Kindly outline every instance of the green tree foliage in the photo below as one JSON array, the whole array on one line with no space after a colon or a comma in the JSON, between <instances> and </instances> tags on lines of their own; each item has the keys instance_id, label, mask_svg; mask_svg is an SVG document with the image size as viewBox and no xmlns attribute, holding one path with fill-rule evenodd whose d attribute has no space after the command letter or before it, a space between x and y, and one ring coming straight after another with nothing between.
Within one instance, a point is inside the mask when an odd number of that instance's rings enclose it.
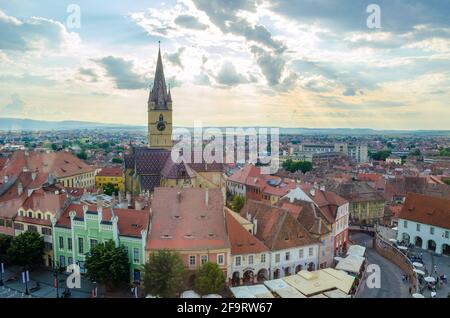
<instances>
[{"instance_id":1,"label":"green tree foliage","mask_svg":"<svg viewBox=\"0 0 450 318\"><path fill-rule=\"evenodd\" d=\"M303 173L305 173L311 171L313 167L311 162L305 161L295 161L291 159L287 159L287 160L283 162L282 167L286 170L292 173L299 171Z\"/></svg>"},{"instance_id":2,"label":"green tree foliage","mask_svg":"<svg viewBox=\"0 0 450 318\"><path fill-rule=\"evenodd\" d=\"M7 251L7 256L9 261L13 264L23 266L28 266L29 268L33 268L37 267L43 263L44 247L44 240L42 236L35 232L31 232L27 231L15 237L12 241L10 246Z\"/></svg>"},{"instance_id":3,"label":"green tree foliage","mask_svg":"<svg viewBox=\"0 0 450 318\"><path fill-rule=\"evenodd\" d=\"M1 262L5 262L7 259L7 252L12 243L13 237L8 235L0 234L0 260Z\"/></svg>"},{"instance_id":4,"label":"green tree foliage","mask_svg":"<svg viewBox=\"0 0 450 318\"><path fill-rule=\"evenodd\" d=\"M123 159L118 157L114 157L116 158L112 158L112 163L120 164L123 163Z\"/></svg>"},{"instance_id":5,"label":"green tree foliage","mask_svg":"<svg viewBox=\"0 0 450 318\"><path fill-rule=\"evenodd\" d=\"M77 154L77 156L78 158L83 160L87 160L87 156L86 152L83 151Z\"/></svg>"},{"instance_id":6,"label":"green tree foliage","mask_svg":"<svg viewBox=\"0 0 450 318\"><path fill-rule=\"evenodd\" d=\"M444 149L440 149L439 152L439 156L448 157L450 157L450 148L446 148Z\"/></svg>"},{"instance_id":7,"label":"green tree foliage","mask_svg":"<svg viewBox=\"0 0 450 318\"><path fill-rule=\"evenodd\" d=\"M223 272L216 263L207 262L200 267L197 271L195 279L194 288L200 295L215 294L219 293L223 290L225 282L225 276Z\"/></svg>"},{"instance_id":8,"label":"green tree foliage","mask_svg":"<svg viewBox=\"0 0 450 318\"><path fill-rule=\"evenodd\" d=\"M410 155L415 156L421 156L421 152L420 149L415 149L411 151L410 154Z\"/></svg>"},{"instance_id":9,"label":"green tree foliage","mask_svg":"<svg viewBox=\"0 0 450 318\"><path fill-rule=\"evenodd\" d=\"M103 186L103 192L107 195L111 196L114 192L115 195L118 195L118 187L111 183L108 183Z\"/></svg>"},{"instance_id":10,"label":"green tree foliage","mask_svg":"<svg viewBox=\"0 0 450 318\"><path fill-rule=\"evenodd\" d=\"M176 297L178 293L182 291L184 285L185 269L182 261L178 253L176 252L165 250L161 250L151 254L148 261L145 265L144 269L143 282L145 293L166 298L172 298Z\"/></svg>"},{"instance_id":11,"label":"green tree foliage","mask_svg":"<svg viewBox=\"0 0 450 318\"><path fill-rule=\"evenodd\" d=\"M371 153L368 155L372 158L371 159L378 161L384 161L391 155L391 151L389 150L384 150L373 153Z\"/></svg>"},{"instance_id":12,"label":"green tree foliage","mask_svg":"<svg viewBox=\"0 0 450 318\"><path fill-rule=\"evenodd\" d=\"M245 204L245 200L242 196L238 195L234 195L232 198L230 205L231 209L236 212L240 212L242 208L243 208Z\"/></svg>"},{"instance_id":13,"label":"green tree foliage","mask_svg":"<svg viewBox=\"0 0 450 318\"><path fill-rule=\"evenodd\" d=\"M128 257L124 246L116 247L114 242L111 240L105 243L100 243L91 249L89 254L86 258L85 269L86 267L86 277L92 281L94 281L104 285L110 288L114 288L119 286L123 283L128 283L130 278L130 265L128 261Z\"/></svg>"},{"instance_id":14,"label":"green tree foliage","mask_svg":"<svg viewBox=\"0 0 450 318\"><path fill-rule=\"evenodd\" d=\"M448 185L450 185L450 179L446 179L445 181L444 179L444 183Z\"/></svg>"}]
</instances>

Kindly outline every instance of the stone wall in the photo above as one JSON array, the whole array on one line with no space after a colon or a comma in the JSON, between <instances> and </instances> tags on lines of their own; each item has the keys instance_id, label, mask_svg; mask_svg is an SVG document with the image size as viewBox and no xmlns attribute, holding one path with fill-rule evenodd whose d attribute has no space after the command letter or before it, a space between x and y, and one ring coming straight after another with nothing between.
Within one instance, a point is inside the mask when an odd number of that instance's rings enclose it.
<instances>
[{"instance_id":1,"label":"stone wall","mask_svg":"<svg viewBox=\"0 0 450 318\"><path fill-rule=\"evenodd\" d=\"M386 241L377 233L375 234L373 242L373 246L376 252L396 265L412 278L413 291L414 292L418 289L419 285L417 275L414 271L414 267L410 260L406 256L402 251L393 246L390 242Z\"/></svg>"}]
</instances>

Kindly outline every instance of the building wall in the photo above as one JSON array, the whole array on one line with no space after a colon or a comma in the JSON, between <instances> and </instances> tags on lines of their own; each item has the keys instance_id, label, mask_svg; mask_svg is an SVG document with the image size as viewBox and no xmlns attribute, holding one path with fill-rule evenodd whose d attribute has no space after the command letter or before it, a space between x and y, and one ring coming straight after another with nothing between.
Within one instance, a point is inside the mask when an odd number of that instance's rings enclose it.
<instances>
[{"instance_id":1,"label":"building wall","mask_svg":"<svg viewBox=\"0 0 450 318\"><path fill-rule=\"evenodd\" d=\"M378 221L379 223L383 221L384 214L384 210L385 202L381 201L367 201L365 202L354 202L350 204L350 218L352 223L359 224L373 224Z\"/></svg>"},{"instance_id":2,"label":"building wall","mask_svg":"<svg viewBox=\"0 0 450 318\"><path fill-rule=\"evenodd\" d=\"M71 176L58 178L58 181L62 183L65 187L89 188L91 188L95 187L95 175L94 170L90 172L84 173Z\"/></svg>"},{"instance_id":3,"label":"building wall","mask_svg":"<svg viewBox=\"0 0 450 318\"><path fill-rule=\"evenodd\" d=\"M239 273L240 282L242 285L242 279L244 275L247 271L251 271L254 276L254 281L256 284L258 272L265 271L265 273L268 277L270 262L270 253L268 250L267 252L251 254L233 255L232 254L230 267L231 269L228 274L228 278L230 281L233 277L234 273ZM240 266L239 264L238 260L240 261ZM253 257L253 261L251 261Z\"/></svg>"},{"instance_id":4,"label":"building wall","mask_svg":"<svg viewBox=\"0 0 450 318\"><path fill-rule=\"evenodd\" d=\"M280 273L280 277L285 277L285 269L288 268L291 274L295 274L296 268L297 266L301 266L302 270L306 270L311 262L314 264L314 269L318 269L318 255L319 247L317 243L313 245L305 246L282 250L276 251L272 251L270 254L270 272L269 270L270 279L273 279L275 271L278 269ZM290 253L289 260L286 260L286 253ZM310 247L312 250L312 255L309 254ZM277 261L277 255L279 255L279 261ZM303 251L301 256L301 251Z\"/></svg>"},{"instance_id":5,"label":"building wall","mask_svg":"<svg viewBox=\"0 0 450 318\"><path fill-rule=\"evenodd\" d=\"M113 184L115 186L121 191L123 187L123 177L119 177L115 176L114 177L110 176L98 176L98 174L95 178L96 182L96 188L101 188L105 185L109 183Z\"/></svg>"},{"instance_id":6,"label":"building wall","mask_svg":"<svg viewBox=\"0 0 450 318\"><path fill-rule=\"evenodd\" d=\"M435 252L438 254L442 254L444 249L444 245L450 245L450 229L443 228L415 222L403 219L398 219L398 225L397 240L402 241L406 233L409 237L409 242L425 250L429 249L428 248L428 242L431 240L436 243L436 247ZM418 242L417 238L420 238L422 242Z\"/></svg>"},{"instance_id":7,"label":"building wall","mask_svg":"<svg viewBox=\"0 0 450 318\"><path fill-rule=\"evenodd\" d=\"M246 196L246 186L243 184L238 183L231 181L228 180L226 183L227 185L227 190L233 195L240 195L240 196L245 198Z\"/></svg>"},{"instance_id":8,"label":"building wall","mask_svg":"<svg viewBox=\"0 0 450 318\"><path fill-rule=\"evenodd\" d=\"M86 258L86 254L89 253L91 246L91 240L95 240L99 243L104 243L111 240L114 241L113 225L105 224L99 224L97 216L93 215L87 214L86 221L74 220L71 229L54 226L54 236L55 242L54 246L55 254L55 260L63 267L68 266L73 259L80 267L82 273L85 273L84 264ZM130 265L130 281L134 281L134 270L141 271L145 262L145 254L144 249L145 239L122 236L118 235L118 244L124 246L128 252L128 257ZM135 261L134 256L134 249L138 250L139 261ZM79 248L80 247L79 240L82 239L83 250L81 254ZM72 239L72 249L68 250L69 239ZM60 236L63 241L63 247L60 246ZM64 256L64 264L61 264L61 256Z\"/></svg>"}]
</instances>

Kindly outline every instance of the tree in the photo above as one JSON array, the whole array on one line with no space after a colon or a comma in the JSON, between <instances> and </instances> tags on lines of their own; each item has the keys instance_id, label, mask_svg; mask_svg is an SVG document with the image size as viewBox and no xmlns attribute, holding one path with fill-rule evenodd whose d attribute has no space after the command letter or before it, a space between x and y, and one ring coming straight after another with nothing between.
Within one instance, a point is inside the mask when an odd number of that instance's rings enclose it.
<instances>
[{"instance_id":1,"label":"tree","mask_svg":"<svg viewBox=\"0 0 450 318\"><path fill-rule=\"evenodd\" d=\"M123 245L116 247L114 242L111 240L105 243L100 243L91 248L89 255L86 258L85 266L86 270L86 277L92 281L94 281L104 285L109 288L114 288L119 286L123 283L129 282L130 278L130 265L128 261L127 253Z\"/></svg>"},{"instance_id":2,"label":"tree","mask_svg":"<svg viewBox=\"0 0 450 318\"><path fill-rule=\"evenodd\" d=\"M311 162L305 161L294 161L291 159L287 159L287 160L283 162L282 167L286 170L292 173L294 173L298 171L300 171L303 173L305 173L312 170L313 166Z\"/></svg>"},{"instance_id":3,"label":"tree","mask_svg":"<svg viewBox=\"0 0 450 318\"><path fill-rule=\"evenodd\" d=\"M383 150L375 153L370 153L369 155L373 160L380 161L384 161L391 155L391 151L389 150Z\"/></svg>"},{"instance_id":4,"label":"tree","mask_svg":"<svg viewBox=\"0 0 450 318\"><path fill-rule=\"evenodd\" d=\"M86 152L83 151L77 154L77 156L78 158L83 160L87 160L87 156Z\"/></svg>"},{"instance_id":5,"label":"tree","mask_svg":"<svg viewBox=\"0 0 450 318\"><path fill-rule=\"evenodd\" d=\"M51 146L52 150L56 151L58 149L58 145L54 143L52 143Z\"/></svg>"},{"instance_id":6,"label":"tree","mask_svg":"<svg viewBox=\"0 0 450 318\"><path fill-rule=\"evenodd\" d=\"M114 157L113 159L112 157L112 163L120 164L123 163L123 159L118 157Z\"/></svg>"},{"instance_id":7,"label":"tree","mask_svg":"<svg viewBox=\"0 0 450 318\"><path fill-rule=\"evenodd\" d=\"M450 185L450 179L446 179L445 181L444 179L444 183L448 185Z\"/></svg>"},{"instance_id":8,"label":"tree","mask_svg":"<svg viewBox=\"0 0 450 318\"><path fill-rule=\"evenodd\" d=\"M114 192L115 195L118 195L118 187L111 183L108 183L103 186L103 192L107 195L111 196Z\"/></svg>"},{"instance_id":9,"label":"tree","mask_svg":"<svg viewBox=\"0 0 450 318\"><path fill-rule=\"evenodd\" d=\"M176 297L178 293L182 291L184 284L185 269L182 260L177 252L166 250L161 250L151 254L147 263L145 264L143 278L144 290L146 294L167 298L172 298Z\"/></svg>"},{"instance_id":10,"label":"tree","mask_svg":"<svg viewBox=\"0 0 450 318\"><path fill-rule=\"evenodd\" d=\"M0 260L1 262L5 262L7 258L7 251L11 245L13 237L8 235L0 234Z\"/></svg>"},{"instance_id":11,"label":"tree","mask_svg":"<svg viewBox=\"0 0 450 318\"><path fill-rule=\"evenodd\" d=\"M194 286L195 291L202 295L212 294L216 294L222 291L224 287L225 280L225 276L223 272L216 263L207 262L200 267L197 271Z\"/></svg>"},{"instance_id":12,"label":"tree","mask_svg":"<svg viewBox=\"0 0 450 318\"><path fill-rule=\"evenodd\" d=\"M242 208L243 208L245 204L245 200L242 196L238 195L234 195L232 198L231 203L231 209L236 212L240 212Z\"/></svg>"},{"instance_id":13,"label":"tree","mask_svg":"<svg viewBox=\"0 0 450 318\"><path fill-rule=\"evenodd\" d=\"M10 246L7 251L7 256L9 261L13 264L23 266L27 266L31 268L37 267L43 263L44 247L44 239L36 232L27 231L21 234L20 234L13 239Z\"/></svg>"}]
</instances>

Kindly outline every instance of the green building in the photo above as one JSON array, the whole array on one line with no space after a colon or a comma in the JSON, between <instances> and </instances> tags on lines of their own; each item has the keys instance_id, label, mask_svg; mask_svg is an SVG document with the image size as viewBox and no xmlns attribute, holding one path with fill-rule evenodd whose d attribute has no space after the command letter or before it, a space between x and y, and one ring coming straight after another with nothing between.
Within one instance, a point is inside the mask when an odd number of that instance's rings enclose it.
<instances>
[{"instance_id":1,"label":"green building","mask_svg":"<svg viewBox=\"0 0 450 318\"><path fill-rule=\"evenodd\" d=\"M81 273L85 273L85 260L91 248L97 244L106 242L110 240L114 241L116 246L123 245L127 252L130 265L130 281L140 280L142 267L145 263L145 251L149 222L149 211L124 209L100 207L77 204L70 204L63 212L59 218L52 219L54 250L54 259L62 267L66 267L70 264L76 264L80 266Z\"/></svg>"}]
</instances>

